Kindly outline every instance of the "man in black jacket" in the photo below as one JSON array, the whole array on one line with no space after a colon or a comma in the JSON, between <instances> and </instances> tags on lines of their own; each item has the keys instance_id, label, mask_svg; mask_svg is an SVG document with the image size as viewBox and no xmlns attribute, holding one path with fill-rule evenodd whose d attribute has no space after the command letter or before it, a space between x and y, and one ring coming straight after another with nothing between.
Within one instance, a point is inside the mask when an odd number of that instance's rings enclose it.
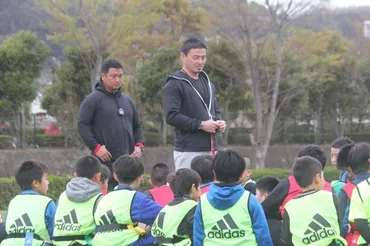
<instances>
[{"instance_id":1,"label":"man in black jacket","mask_svg":"<svg viewBox=\"0 0 370 246\"><path fill-rule=\"evenodd\" d=\"M130 97L121 92L122 79L123 75L123 68L119 61L111 59L104 62L102 68L100 81L96 84L95 91L86 97L81 104L78 116L78 131L87 147L91 149L94 154L112 171L112 163L122 155L129 154L140 158L144 146L143 132L141 121L133 101ZM111 178L109 182L110 191L116 184L115 180Z\"/></svg>"},{"instance_id":2,"label":"man in black jacket","mask_svg":"<svg viewBox=\"0 0 370 246\"><path fill-rule=\"evenodd\" d=\"M183 63L183 68L167 78L166 84L164 90L164 113L168 124L175 127L174 159L176 170L183 168L190 168L190 164L193 158L199 155L209 154L213 154L216 149L214 138L216 131L224 132L226 126L225 121L220 120L220 112L217 105L215 89L214 85L210 81L208 75L202 70L206 62L206 45L197 39L191 38L183 43L180 56Z\"/></svg>"}]
</instances>

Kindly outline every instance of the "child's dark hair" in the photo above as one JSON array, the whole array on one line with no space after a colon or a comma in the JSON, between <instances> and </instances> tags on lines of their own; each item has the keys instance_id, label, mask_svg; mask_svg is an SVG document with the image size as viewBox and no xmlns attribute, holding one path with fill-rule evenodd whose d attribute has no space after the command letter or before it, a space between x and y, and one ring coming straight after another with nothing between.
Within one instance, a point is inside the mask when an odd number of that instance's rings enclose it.
<instances>
[{"instance_id":1,"label":"child's dark hair","mask_svg":"<svg viewBox=\"0 0 370 246\"><path fill-rule=\"evenodd\" d=\"M206 183L213 182L214 180L214 176L212 164L213 158L211 155L202 155L200 156L196 156L191 162L191 169L195 170L196 172L200 175L202 183Z\"/></svg>"},{"instance_id":2,"label":"child's dark hair","mask_svg":"<svg viewBox=\"0 0 370 246\"><path fill-rule=\"evenodd\" d=\"M191 169L185 168L177 170L175 174L172 174L169 180L170 187L175 197L180 196L189 195L189 193L193 184L194 184L197 189L198 189L201 182L201 178L197 172Z\"/></svg>"},{"instance_id":3,"label":"child's dark hair","mask_svg":"<svg viewBox=\"0 0 370 246\"><path fill-rule=\"evenodd\" d=\"M346 145L340 149L340 151L338 154L337 160L337 164L338 168L343 169L349 168L350 166L353 173L356 174L363 172L367 172L369 169L370 149L370 145L369 143L361 142L363 143L352 144Z\"/></svg>"},{"instance_id":4,"label":"child's dark hair","mask_svg":"<svg viewBox=\"0 0 370 246\"><path fill-rule=\"evenodd\" d=\"M121 156L115 161L114 166L114 174L115 172L119 181L120 182L126 184L130 184L134 182L138 177L142 176L144 172L144 168L143 165L138 158L129 156L130 155L124 155L122 156Z\"/></svg>"},{"instance_id":5,"label":"child's dark hair","mask_svg":"<svg viewBox=\"0 0 370 246\"><path fill-rule=\"evenodd\" d=\"M32 183L35 180L41 182L44 173L48 173L49 171L48 167L44 164L40 162L31 160L21 163L21 164L16 173L15 178L18 184L22 190L33 190Z\"/></svg>"},{"instance_id":6,"label":"child's dark hair","mask_svg":"<svg viewBox=\"0 0 370 246\"><path fill-rule=\"evenodd\" d=\"M76 173L78 177L81 177L89 179L93 178L96 174L101 172L101 164L98 158L93 156L83 156L78 159L76 163Z\"/></svg>"},{"instance_id":7,"label":"child's dark hair","mask_svg":"<svg viewBox=\"0 0 370 246\"><path fill-rule=\"evenodd\" d=\"M263 194L267 194L271 193L274 188L279 184L279 180L277 177L271 176L266 176L259 178L256 182L256 189L257 189Z\"/></svg>"},{"instance_id":8,"label":"child's dark hair","mask_svg":"<svg viewBox=\"0 0 370 246\"><path fill-rule=\"evenodd\" d=\"M152 168L150 174L150 178L153 184L158 187L163 185L167 184L167 179L170 172L169 166L165 163L163 162L162 162L155 164Z\"/></svg>"},{"instance_id":9,"label":"child's dark hair","mask_svg":"<svg viewBox=\"0 0 370 246\"><path fill-rule=\"evenodd\" d=\"M308 156L312 157L316 159L320 162L322 166L322 170L324 170L326 163L327 160L325 152L322 148L316 145L308 145L306 146L298 152L297 157Z\"/></svg>"},{"instance_id":10,"label":"child's dark hair","mask_svg":"<svg viewBox=\"0 0 370 246\"><path fill-rule=\"evenodd\" d=\"M185 41L184 42L181 48L181 52L187 55L190 50L193 49L207 49L206 45L200 40L196 38L190 38Z\"/></svg>"},{"instance_id":11,"label":"child's dark hair","mask_svg":"<svg viewBox=\"0 0 370 246\"><path fill-rule=\"evenodd\" d=\"M104 182L110 178L111 177L111 173L110 169L106 166L105 165L101 165L101 175L100 182Z\"/></svg>"},{"instance_id":12,"label":"child's dark hair","mask_svg":"<svg viewBox=\"0 0 370 246\"><path fill-rule=\"evenodd\" d=\"M221 182L226 183L234 183L238 182L246 167L245 160L243 156L237 152L232 150L224 150L222 151L218 151L213 161L213 169L216 175L216 179Z\"/></svg>"},{"instance_id":13,"label":"child's dark hair","mask_svg":"<svg viewBox=\"0 0 370 246\"><path fill-rule=\"evenodd\" d=\"M307 187L313 183L313 178L318 174L322 175L321 174L322 170L322 166L320 162L317 159L310 156L304 156L297 158L293 167L293 175L296 180L296 181L301 188L303 188Z\"/></svg>"},{"instance_id":14,"label":"child's dark hair","mask_svg":"<svg viewBox=\"0 0 370 246\"><path fill-rule=\"evenodd\" d=\"M346 145L350 144L354 144L354 143L350 138L341 136L342 137L340 137L335 140L334 141L331 145L332 149L333 148L339 149Z\"/></svg>"}]
</instances>

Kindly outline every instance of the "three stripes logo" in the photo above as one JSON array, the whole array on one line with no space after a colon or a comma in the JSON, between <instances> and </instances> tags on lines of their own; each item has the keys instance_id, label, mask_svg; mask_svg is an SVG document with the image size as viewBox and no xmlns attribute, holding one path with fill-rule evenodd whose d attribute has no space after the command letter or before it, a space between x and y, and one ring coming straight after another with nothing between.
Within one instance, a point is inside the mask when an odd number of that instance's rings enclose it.
<instances>
[{"instance_id":1,"label":"three stripes logo","mask_svg":"<svg viewBox=\"0 0 370 246\"><path fill-rule=\"evenodd\" d=\"M112 209L110 210L108 210L105 214L101 216L99 221L100 225L119 224L118 223L115 216L114 215ZM112 230L107 230L102 232L113 232L118 231L123 229L114 229Z\"/></svg>"},{"instance_id":2,"label":"three stripes logo","mask_svg":"<svg viewBox=\"0 0 370 246\"><path fill-rule=\"evenodd\" d=\"M305 244L310 244L318 241L331 236L336 235L336 233L328 221L319 214L317 214L313 217L313 221L308 225L308 229L307 229L304 234L306 237L301 241Z\"/></svg>"},{"instance_id":3,"label":"three stripes logo","mask_svg":"<svg viewBox=\"0 0 370 246\"><path fill-rule=\"evenodd\" d=\"M57 220L54 227L55 227L59 230L70 231L80 231L81 227L79 224L76 213L75 209L74 209L69 212L70 213L66 215L61 219Z\"/></svg>"},{"instance_id":4,"label":"three stripes logo","mask_svg":"<svg viewBox=\"0 0 370 246\"><path fill-rule=\"evenodd\" d=\"M208 238L225 239L240 238L245 237L245 231L240 229L230 215L231 214L226 214L223 218L216 223L207 234Z\"/></svg>"},{"instance_id":5,"label":"three stripes logo","mask_svg":"<svg viewBox=\"0 0 370 246\"><path fill-rule=\"evenodd\" d=\"M19 218L15 220L15 223L10 226L11 231L9 232L12 233L24 233L29 232L34 233L35 231L33 227L33 225L27 213L25 213Z\"/></svg>"}]
</instances>

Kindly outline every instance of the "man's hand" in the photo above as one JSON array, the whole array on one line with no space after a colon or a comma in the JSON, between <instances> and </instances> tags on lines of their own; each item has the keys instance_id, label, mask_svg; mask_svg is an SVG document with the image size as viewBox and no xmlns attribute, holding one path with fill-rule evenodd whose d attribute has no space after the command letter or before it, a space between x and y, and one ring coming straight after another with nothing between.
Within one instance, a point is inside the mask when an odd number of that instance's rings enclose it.
<instances>
[{"instance_id":1,"label":"man's hand","mask_svg":"<svg viewBox=\"0 0 370 246\"><path fill-rule=\"evenodd\" d=\"M215 133L218 128L218 123L216 121L212 120L206 120L208 121L203 121L202 120L200 129L206 132L211 133Z\"/></svg>"},{"instance_id":2,"label":"man's hand","mask_svg":"<svg viewBox=\"0 0 370 246\"><path fill-rule=\"evenodd\" d=\"M220 132L224 133L226 128L226 122L222 120L218 120L216 121L218 125L218 130L219 128Z\"/></svg>"},{"instance_id":3,"label":"man's hand","mask_svg":"<svg viewBox=\"0 0 370 246\"><path fill-rule=\"evenodd\" d=\"M103 161L105 162L110 161L112 160L112 156L110 152L107 150L105 145L102 145L98 151L94 154Z\"/></svg>"},{"instance_id":4,"label":"man's hand","mask_svg":"<svg viewBox=\"0 0 370 246\"><path fill-rule=\"evenodd\" d=\"M142 151L140 147L135 146L134 152L131 154L131 156L140 158L142 155Z\"/></svg>"}]
</instances>

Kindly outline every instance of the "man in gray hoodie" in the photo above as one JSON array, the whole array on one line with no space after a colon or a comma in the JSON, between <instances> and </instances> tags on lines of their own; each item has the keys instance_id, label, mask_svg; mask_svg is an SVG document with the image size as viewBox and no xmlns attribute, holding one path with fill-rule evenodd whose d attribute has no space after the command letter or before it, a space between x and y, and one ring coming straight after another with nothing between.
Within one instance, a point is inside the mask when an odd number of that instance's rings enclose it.
<instances>
[{"instance_id":1,"label":"man in gray hoodie","mask_svg":"<svg viewBox=\"0 0 370 246\"><path fill-rule=\"evenodd\" d=\"M53 245L63 246L66 245L90 245L92 239L95 231L95 224L93 215L96 205L100 198L101 194L100 180L101 170L101 165L99 160L93 156L85 156L77 159L75 177L66 186L67 190L60 195L54 223L54 238Z\"/></svg>"}]
</instances>

